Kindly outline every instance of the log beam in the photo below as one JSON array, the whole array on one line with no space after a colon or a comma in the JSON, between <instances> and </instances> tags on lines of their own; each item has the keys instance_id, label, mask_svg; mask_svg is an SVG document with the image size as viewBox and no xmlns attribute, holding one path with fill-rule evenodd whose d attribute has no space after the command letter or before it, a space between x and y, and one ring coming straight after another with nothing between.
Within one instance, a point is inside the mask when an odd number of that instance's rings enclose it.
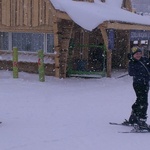
<instances>
[{"instance_id":1,"label":"log beam","mask_svg":"<svg viewBox=\"0 0 150 150\"><path fill-rule=\"evenodd\" d=\"M112 59L112 50L108 49L108 38L106 28L102 26L100 26L100 28L104 41L106 47L106 51L107 63L106 69L107 77L111 77L111 73Z\"/></svg>"}]
</instances>

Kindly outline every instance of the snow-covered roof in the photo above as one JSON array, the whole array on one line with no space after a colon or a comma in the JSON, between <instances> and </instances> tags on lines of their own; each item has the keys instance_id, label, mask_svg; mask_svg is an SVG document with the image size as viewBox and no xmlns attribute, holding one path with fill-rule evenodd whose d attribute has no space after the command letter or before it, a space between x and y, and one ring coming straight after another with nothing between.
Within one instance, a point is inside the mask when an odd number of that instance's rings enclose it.
<instances>
[{"instance_id":1,"label":"snow-covered roof","mask_svg":"<svg viewBox=\"0 0 150 150\"><path fill-rule=\"evenodd\" d=\"M99 0L95 0L94 3L68 0L50 0L54 7L59 10L67 13L73 21L83 28L87 30L91 31L99 25L103 23L105 21L119 21L129 23L133 23L145 25L150 25L150 18L147 16L141 16L133 13L126 10L121 9L122 1L123 0L106 0L106 2L104 3Z\"/></svg>"}]
</instances>

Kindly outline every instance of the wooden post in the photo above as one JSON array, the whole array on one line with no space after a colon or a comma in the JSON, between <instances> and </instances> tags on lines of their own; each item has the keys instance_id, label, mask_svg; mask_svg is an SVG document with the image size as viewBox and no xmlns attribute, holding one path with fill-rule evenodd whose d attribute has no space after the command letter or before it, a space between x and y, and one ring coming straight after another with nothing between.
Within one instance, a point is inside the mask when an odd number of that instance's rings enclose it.
<instances>
[{"instance_id":1,"label":"wooden post","mask_svg":"<svg viewBox=\"0 0 150 150\"><path fill-rule=\"evenodd\" d=\"M126 68L127 70L128 66L129 61L127 57L127 54L130 53L131 46L130 43L130 31L128 31L127 34L127 41L128 45L127 43L127 49L126 54L127 52L126 57Z\"/></svg>"},{"instance_id":2,"label":"wooden post","mask_svg":"<svg viewBox=\"0 0 150 150\"><path fill-rule=\"evenodd\" d=\"M54 42L55 56L55 77L59 78L60 76L60 61L59 63L60 57L60 50L59 39L58 30L57 17L53 17L53 23L54 37Z\"/></svg>"},{"instance_id":3,"label":"wooden post","mask_svg":"<svg viewBox=\"0 0 150 150\"><path fill-rule=\"evenodd\" d=\"M44 64L44 57L43 50L39 50L38 53L38 67L39 77L39 81L44 82L45 81L45 77Z\"/></svg>"},{"instance_id":4,"label":"wooden post","mask_svg":"<svg viewBox=\"0 0 150 150\"><path fill-rule=\"evenodd\" d=\"M68 21L62 20L61 22L62 26L61 30L62 30L61 44L60 59L61 64L60 65L60 77L62 78L66 78L67 71L68 59L68 54L69 44L71 37L74 24L73 21Z\"/></svg>"},{"instance_id":5,"label":"wooden post","mask_svg":"<svg viewBox=\"0 0 150 150\"><path fill-rule=\"evenodd\" d=\"M15 47L13 49L13 78L18 78L18 49L19 48Z\"/></svg>"},{"instance_id":6,"label":"wooden post","mask_svg":"<svg viewBox=\"0 0 150 150\"><path fill-rule=\"evenodd\" d=\"M112 65L112 50L107 50L107 77L111 77L111 73L112 67L111 69Z\"/></svg>"},{"instance_id":7,"label":"wooden post","mask_svg":"<svg viewBox=\"0 0 150 150\"><path fill-rule=\"evenodd\" d=\"M53 22L54 38L54 42L55 56L55 77L64 78L66 78L67 63L68 53L69 44L71 36L74 23L71 21L61 20L59 23L56 17L53 17L54 21Z\"/></svg>"},{"instance_id":8,"label":"wooden post","mask_svg":"<svg viewBox=\"0 0 150 150\"><path fill-rule=\"evenodd\" d=\"M106 53L107 61L106 59L107 63L107 67L106 65L107 68L106 69L107 77L111 77L111 73L112 61L112 50L109 50L108 47L108 38L107 34L106 29L105 27L100 26L100 28L104 41L106 48Z\"/></svg>"}]
</instances>

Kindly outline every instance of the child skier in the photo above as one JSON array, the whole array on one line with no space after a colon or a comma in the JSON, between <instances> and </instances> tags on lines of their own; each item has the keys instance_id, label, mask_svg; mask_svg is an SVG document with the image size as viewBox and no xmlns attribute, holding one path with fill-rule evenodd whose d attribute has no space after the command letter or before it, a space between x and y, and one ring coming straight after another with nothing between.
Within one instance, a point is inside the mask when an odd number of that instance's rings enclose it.
<instances>
[{"instance_id":1,"label":"child skier","mask_svg":"<svg viewBox=\"0 0 150 150\"><path fill-rule=\"evenodd\" d=\"M129 62L128 71L130 76L133 76L133 88L135 92L136 96L136 100L134 104L132 106L132 111L128 121L131 124L136 124L141 128L147 128L148 126L146 122L147 118L148 100L149 83L150 77L150 60L147 58L142 56L142 50L138 47L134 47L131 49L131 53L129 58Z\"/></svg>"}]
</instances>

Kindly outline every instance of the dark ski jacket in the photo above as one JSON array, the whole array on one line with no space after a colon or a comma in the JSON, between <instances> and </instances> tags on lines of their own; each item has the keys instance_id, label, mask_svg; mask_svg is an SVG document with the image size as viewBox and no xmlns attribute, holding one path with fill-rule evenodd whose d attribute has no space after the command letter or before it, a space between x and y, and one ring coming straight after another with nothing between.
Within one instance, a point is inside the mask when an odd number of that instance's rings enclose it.
<instances>
[{"instance_id":1,"label":"dark ski jacket","mask_svg":"<svg viewBox=\"0 0 150 150\"><path fill-rule=\"evenodd\" d=\"M130 58L128 70L130 76L133 76L133 82L135 83L144 84L148 84L150 79L150 73L149 75L150 71L150 61L149 59L145 57L141 57L141 59L140 60L136 60L132 58L131 60ZM146 68L141 64L143 63L146 67ZM147 68L148 70L145 69Z\"/></svg>"}]
</instances>

